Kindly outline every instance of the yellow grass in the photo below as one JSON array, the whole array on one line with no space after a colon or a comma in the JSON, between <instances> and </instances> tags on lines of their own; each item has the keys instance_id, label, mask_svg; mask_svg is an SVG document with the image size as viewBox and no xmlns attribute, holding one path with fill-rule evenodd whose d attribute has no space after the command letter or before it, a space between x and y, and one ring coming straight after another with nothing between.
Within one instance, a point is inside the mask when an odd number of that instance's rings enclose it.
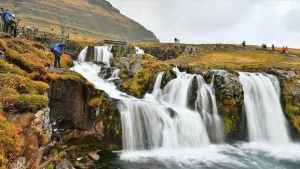
<instances>
[{"instance_id":1,"label":"yellow grass","mask_svg":"<svg viewBox=\"0 0 300 169\"><path fill-rule=\"evenodd\" d=\"M224 51L213 51L202 54L203 53L194 53L190 55L183 53L178 58L170 60L164 61L171 64L179 65L183 63L187 64L191 66L203 65L204 66L213 68L214 67L226 66L231 68L235 68L239 69L240 67L247 66L279 66L292 68L296 68L300 67L300 57L295 55L288 56L288 57L278 51L278 52L267 51L258 50L254 47L250 50ZM300 49L292 49L294 55L295 54L300 53Z\"/></svg>"}]
</instances>

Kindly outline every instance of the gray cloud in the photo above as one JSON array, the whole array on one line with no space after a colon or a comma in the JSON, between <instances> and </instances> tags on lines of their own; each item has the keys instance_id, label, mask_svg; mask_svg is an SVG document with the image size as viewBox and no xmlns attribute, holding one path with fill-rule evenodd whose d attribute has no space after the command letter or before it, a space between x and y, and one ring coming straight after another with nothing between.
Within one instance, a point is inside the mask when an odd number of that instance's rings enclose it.
<instances>
[{"instance_id":1,"label":"gray cloud","mask_svg":"<svg viewBox=\"0 0 300 169\"><path fill-rule=\"evenodd\" d=\"M283 1L277 0L267 0L263 1L259 0L194 0L141 0L137 1L133 0L108 0L115 8L119 9L121 13L143 25L147 29L152 31L159 38L161 42L172 42L175 37L179 38L182 43L190 43L194 44L205 43L230 43L239 44L245 39L248 44L260 45L265 42L269 46L274 43L277 46L287 45L291 47L300 48L299 33L300 21L297 16L300 16L300 1L287 0Z\"/></svg>"}]
</instances>

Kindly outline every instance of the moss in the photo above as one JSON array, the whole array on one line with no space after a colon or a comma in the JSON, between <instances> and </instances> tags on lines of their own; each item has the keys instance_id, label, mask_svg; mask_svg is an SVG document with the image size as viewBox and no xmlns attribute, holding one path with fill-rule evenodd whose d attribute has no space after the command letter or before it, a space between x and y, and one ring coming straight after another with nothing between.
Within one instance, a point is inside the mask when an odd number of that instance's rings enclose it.
<instances>
[{"instance_id":1,"label":"moss","mask_svg":"<svg viewBox=\"0 0 300 169\"><path fill-rule=\"evenodd\" d=\"M3 39L0 39L0 45L5 51L9 48L8 47L6 43ZM2 35L1 33L0 35Z\"/></svg>"},{"instance_id":2,"label":"moss","mask_svg":"<svg viewBox=\"0 0 300 169\"><path fill-rule=\"evenodd\" d=\"M238 125L241 119L241 111L242 113L241 105L237 105L235 100L234 99L230 99L222 98L219 97L219 99L217 99L217 106L219 114L222 116L224 123L226 131L225 135L226 134L227 134L233 131L233 130L237 130Z\"/></svg>"},{"instance_id":3,"label":"moss","mask_svg":"<svg viewBox=\"0 0 300 169\"><path fill-rule=\"evenodd\" d=\"M68 55L64 55L66 54L62 55L61 60L61 66L64 68L69 69L70 67L74 66L73 63L73 62L70 56Z\"/></svg>"},{"instance_id":4,"label":"moss","mask_svg":"<svg viewBox=\"0 0 300 169\"><path fill-rule=\"evenodd\" d=\"M283 93L284 107L285 112L292 125L296 130L299 136L300 130L300 90L295 87L298 80L300 80L300 76L296 76L295 79L291 80L286 80L288 79L283 80L285 87L282 92ZM297 91L297 94L292 94L291 89Z\"/></svg>"},{"instance_id":5,"label":"moss","mask_svg":"<svg viewBox=\"0 0 300 169\"><path fill-rule=\"evenodd\" d=\"M229 133L235 129L235 126L232 119L231 119L226 116L224 116L223 119L226 131L224 132Z\"/></svg>"},{"instance_id":6,"label":"moss","mask_svg":"<svg viewBox=\"0 0 300 169\"><path fill-rule=\"evenodd\" d=\"M35 112L39 110L48 105L48 98L46 96L31 94L21 94L19 98L18 102L16 106L21 110L26 111Z\"/></svg>"},{"instance_id":7,"label":"moss","mask_svg":"<svg viewBox=\"0 0 300 169\"><path fill-rule=\"evenodd\" d=\"M63 75L59 75L59 78L62 80L71 80L76 82L80 82L82 79L80 76L67 74L61 74Z\"/></svg>"},{"instance_id":8,"label":"moss","mask_svg":"<svg viewBox=\"0 0 300 169\"><path fill-rule=\"evenodd\" d=\"M22 76L26 76L27 74L25 71L17 67L13 67L15 66L9 64L2 59L0 59L0 70L8 73L12 73L17 74Z\"/></svg>"},{"instance_id":9,"label":"moss","mask_svg":"<svg viewBox=\"0 0 300 169\"><path fill-rule=\"evenodd\" d=\"M24 93L39 94L44 94L49 87L48 84L42 82L34 81L25 77L15 74L2 74L4 75L0 75L0 84L5 87L9 87L15 89L20 93Z\"/></svg>"},{"instance_id":10,"label":"moss","mask_svg":"<svg viewBox=\"0 0 300 169\"><path fill-rule=\"evenodd\" d=\"M4 163L9 159L14 157L21 153L21 148L22 144L21 143L21 139L19 134L21 131L21 129L8 122L4 117L0 115L0 160Z\"/></svg>"},{"instance_id":11,"label":"moss","mask_svg":"<svg viewBox=\"0 0 300 169\"><path fill-rule=\"evenodd\" d=\"M142 97L146 92L148 90L149 84L153 78L152 77L156 75L159 72L163 71L168 70L169 66L165 64L160 62L150 62L146 65L143 65L145 66L141 69L137 71L131 82L128 80L123 83L123 88L128 89L129 89L130 94L137 97Z\"/></svg>"}]
</instances>

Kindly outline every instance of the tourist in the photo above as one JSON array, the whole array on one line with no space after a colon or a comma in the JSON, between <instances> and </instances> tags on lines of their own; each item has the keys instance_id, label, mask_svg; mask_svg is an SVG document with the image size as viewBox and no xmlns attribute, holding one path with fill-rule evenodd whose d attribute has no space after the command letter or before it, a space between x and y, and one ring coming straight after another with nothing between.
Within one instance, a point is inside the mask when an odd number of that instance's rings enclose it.
<instances>
[{"instance_id":1,"label":"tourist","mask_svg":"<svg viewBox=\"0 0 300 169\"><path fill-rule=\"evenodd\" d=\"M63 47L67 46L63 43L56 43L53 49L53 52L55 56L54 65L54 67L57 67L57 65L60 69L61 67L60 62L60 58L62 54L63 48Z\"/></svg>"},{"instance_id":2,"label":"tourist","mask_svg":"<svg viewBox=\"0 0 300 169\"><path fill-rule=\"evenodd\" d=\"M15 14L12 14L10 19L8 20L11 22L8 22L8 25L10 29L10 35L12 35L14 37L18 36L17 35L17 25L18 25Z\"/></svg>"}]
</instances>

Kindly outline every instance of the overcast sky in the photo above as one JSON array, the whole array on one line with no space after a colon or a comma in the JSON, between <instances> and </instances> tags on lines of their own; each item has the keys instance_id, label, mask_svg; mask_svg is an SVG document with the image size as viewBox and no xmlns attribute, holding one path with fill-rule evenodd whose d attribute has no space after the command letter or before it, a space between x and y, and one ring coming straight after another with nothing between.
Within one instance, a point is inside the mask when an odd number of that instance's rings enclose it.
<instances>
[{"instance_id":1,"label":"overcast sky","mask_svg":"<svg viewBox=\"0 0 300 169\"><path fill-rule=\"evenodd\" d=\"M173 42L175 37L179 39L181 43L201 44L202 43L222 43L239 44L245 40L247 44L261 45L265 43L269 46L274 43L275 46L280 47L284 45L295 48L300 48L300 0L107 0L124 15L134 20L142 25L147 29L153 32L160 42Z\"/></svg>"}]
</instances>

